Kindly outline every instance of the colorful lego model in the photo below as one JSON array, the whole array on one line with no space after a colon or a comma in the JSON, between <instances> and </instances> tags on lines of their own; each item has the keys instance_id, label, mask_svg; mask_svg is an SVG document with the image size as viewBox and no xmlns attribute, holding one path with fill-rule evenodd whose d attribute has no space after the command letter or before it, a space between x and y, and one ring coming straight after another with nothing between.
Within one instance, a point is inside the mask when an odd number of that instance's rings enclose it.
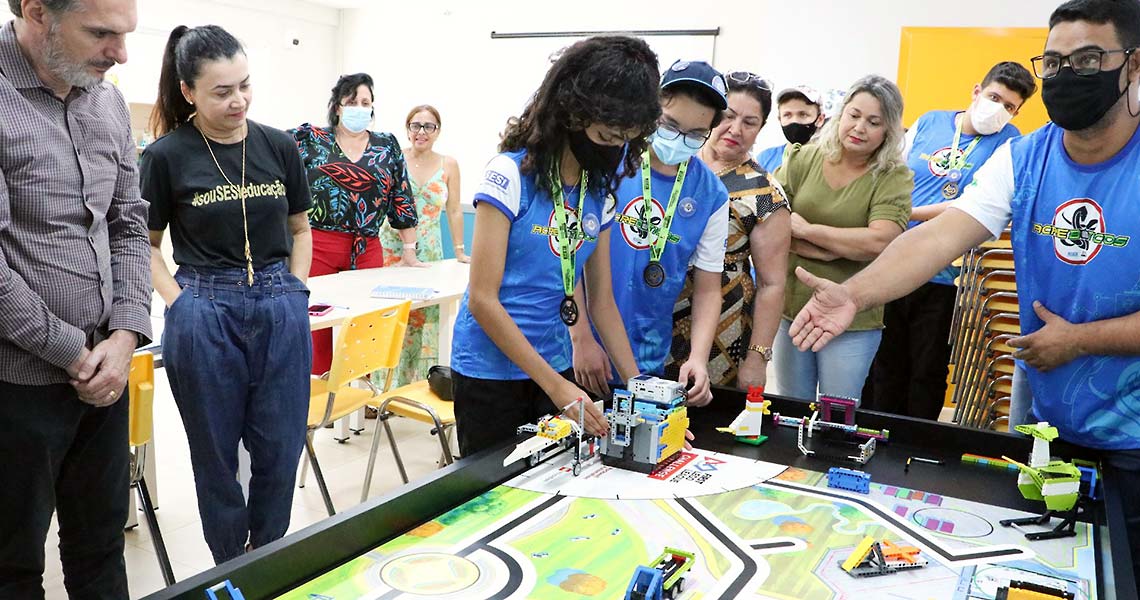
<instances>
[{"instance_id":1,"label":"colorful lego model","mask_svg":"<svg viewBox=\"0 0 1140 600\"><path fill-rule=\"evenodd\" d=\"M767 436L761 435L763 415L771 414L768 408L772 402L764 399L763 394L764 390L763 386L749 386L746 398L746 405L744 409L728 427L716 428L721 432L730 433L736 436L737 441L757 446L767 440Z\"/></svg>"},{"instance_id":2,"label":"colorful lego model","mask_svg":"<svg viewBox=\"0 0 1140 600\"><path fill-rule=\"evenodd\" d=\"M691 568L695 558L695 554L672 548L666 547L661 555L653 562L653 566L638 566L627 589L625 600L651 600L672 599L683 592L685 580L684 576Z\"/></svg>"},{"instance_id":3,"label":"colorful lego model","mask_svg":"<svg viewBox=\"0 0 1140 600\"><path fill-rule=\"evenodd\" d=\"M559 415L542 417L537 424L522 425L518 429L518 433L533 433L534 437L518 444L513 452L504 459L503 465L506 466L526 457L528 465L533 467L546 458L568 448L574 452L572 472L575 477L580 474L582 462L595 454L595 438L584 433L584 411L579 408L577 422ZM563 409L563 411L572 406L581 406L585 400L580 398Z\"/></svg>"},{"instance_id":4,"label":"colorful lego model","mask_svg":"<svg viewBox=\"0 0 1140 600\"><path fill-rule=\"evenodd\" d=\"M1018 581L1010 581L1009 585L1000 587L995 594L995 600L1075 600L1075 595L1070 592L1042 585Z\"/></svg>"},{"instance_id":5,"label":"colorful lego model","mask_svg":"<svg viewBox=\"0 0 1140 600\"><path fill-rule=\"evenodd\" d=\"M828 487L868 494L871 478L869 474L862 471L843 468L833 467L828 470Z\"/></svg>"},{"instance_id":6,"label":"colorful lego model","mask_svg":"<svg viewBox=\"0 0 1140 600\"><path fill-rule=\"evenodd\" d=\"M684 386L679 383L645 375L640 375L629 380L629 390L615 390L613 398L613 407L604 411L610 426L610 434L602 439L599 450L603 464L640 472L649 473L683 449L689 421L685 404Z\"/></svg>"},{"instance_id":7,"label":"colorful lego model","mask_svg":"<svg viewBox=\"0 0 1140 600\"><path fill-rule=\"evenodd\" d=\"M777 423L783 425L793 425L797 427L797 446L805 456L815 456L817 451L807 446L804 438L812 439L816 433L824 443L856 450L843 458L865 465L874 454L878 440L887 441L889 437L889 430L872 430L861 428L854 424L854 401L849 399L840 399L821 395L819 404L811 403L812 415L797 420L775 415ZM844 410L843 422L833 421L831 410L835 404ZM821 407L826 417L821 419Z\"/></svg>"},{"instance_id":8,"label":"colorful lego model","mask_svg":"<svg viewBox=\"0 0 1140 600\"><path fill-rule=\"evenodd\" d=\"M1002 470L1006 470L1016 472L1020 470L1017 465L1002 459L966 453L962 455L961 460L963 463Z\"/></svg>"},{"instance_id":9,"label":"colorful lego model","mask_svg":"<svg viewBox=\"0 0 1140 600\"><path fill-rule=\"evenodd\" d=\"M1053 539L1063 537L1075 536L1075 524L1078 513L1081 509L1080 498L1081 472L1073 463L1051 459L1049 443L1058 437L1058 431L1046 422L1040 422L1034 425L1020 425L1016 427L1017 431L1034 438L1028 466L1004 456L1001 458L1019 467L1018 486L1023 498L1045 502L1047 511L1040 516L1020 519L1010 519L999 521L1004 526L1047 525L1054 515L1061 516L1061 523L1049 531L1025 533L1026 538L1030 540Z\"/></svg>"},{"instance_id":10,"label":"colorful lego model","mask_svg":"<svg viewBox=\"0 0 1140 600\"><path fill-rule=\"evenodd\" d=\"M875 541L873 537L867 536L859 543L845 561L840 564L841 569L853 577L869 577L887 575L903 570L919 568L927 566L928 561L921 557L920 549L909 546L899 546L887 540Z\"/></svg>"}]
</instances>

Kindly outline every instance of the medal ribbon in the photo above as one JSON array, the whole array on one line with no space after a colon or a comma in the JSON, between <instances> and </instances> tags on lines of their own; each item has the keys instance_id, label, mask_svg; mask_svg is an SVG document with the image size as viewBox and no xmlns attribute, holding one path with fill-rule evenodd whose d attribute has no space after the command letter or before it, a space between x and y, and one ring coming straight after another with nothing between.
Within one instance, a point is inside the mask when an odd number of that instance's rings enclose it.
<instances>
[{"instance_id":1,"label":"medal ribbon","mask_svg":"<svg viewBox=\"0 0 1140 600\"><path fill-rule=\"evenodd\" d=\"M963 122L966 117L965 113L962 113L960 118L956 124L952 145L952 151L948 161L948 170L956 169L960 170L964 168L966 158L968 157L983 136L979 135L975 137L959 156L958 151L961 136L963 128Z\"/></svg>"},{"instance_id":2,"label":"medal ribbon","mask_svg":"<svg viewBox=\"0 0 1140 600\"><path fill-rule=\"evenodd\" d=\"M679 198L686 176L688 164L691 159L687 159L679 165L662 223L656 234L650 230L651 226L648 219L649 206L652 201L651 176L649 148L642 153L641 170L643 189L643 203L639 218L639 225L652 240L650 247L650 262L659 262L664 251Z\"/></svg>"},{"instance_id":3,"label":"medal ribbon","mask_svg":"<svg viewBox=\"0 0 1140 600\"><path fill-rule=\"evenodd\" d=\"M568 225L567 211L561 182L560 169L556 165L551 174L552 187L551 192L554 203L555 222L564 292L566 297L572 297L575 289L575 250ZM581 188L576 218L577 230L582 232L581 216L583 212L588 182L587 174L584 169L581 173L579 184Z\"/></svg>"}]
</instances>

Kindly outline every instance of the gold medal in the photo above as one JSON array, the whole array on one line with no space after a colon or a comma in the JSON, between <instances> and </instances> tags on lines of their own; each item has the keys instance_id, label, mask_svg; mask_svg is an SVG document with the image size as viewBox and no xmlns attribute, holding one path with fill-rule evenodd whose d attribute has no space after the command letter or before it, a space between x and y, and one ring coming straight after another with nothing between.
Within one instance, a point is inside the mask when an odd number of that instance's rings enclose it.
<instances>
[{"instance_id":1,"label":"gold medal","mask_svg":"<svg viewBox=\"0 0 1140 600\"><path fill-rule=\"evenodd\" d=\"M947 200L953 200L958 196L959 192L959 185L955 182L947 182L942 188L942 193L943 197Z\"/></svg>"}]
</instances>

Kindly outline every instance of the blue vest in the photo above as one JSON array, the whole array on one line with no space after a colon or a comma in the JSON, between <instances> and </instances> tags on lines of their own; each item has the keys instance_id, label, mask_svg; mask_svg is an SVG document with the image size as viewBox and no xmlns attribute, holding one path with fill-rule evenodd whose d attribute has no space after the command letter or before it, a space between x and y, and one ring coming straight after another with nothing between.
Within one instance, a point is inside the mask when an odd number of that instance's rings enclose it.
<instances>
[{"instance_id":1,"label":"blue vest","mask_svg":"<svg viewBox=\"0 0 1140 600\"><path fill-rule=\"evenodd\" d=\"M554 370L561 372L572 368L572 350L567 326L559 319L559 306L564 296L556 234L553 202L550 191L536 186L536 173L522 173L519 214L511 224L499 297L499 301L532 346ZM491 380L523 380L531 378L510 360L488 336L468 309L469 292L463 297L453 332L452 367L464 376ZM603 196L592 192L586 197L582 231L572 230L579 240L576 256L576 281L581 279L584 266L596 246L605 208ZM568 221L575 224L579 193L566 190L565 201L570 211ZM521 163L526 151L507 153L517 163ZM578 298L580 311L585 314L585 298Z\"/></svg>"},{"instance_id":2,"label":"blue vest","mask_svg":"<svg viewBox=\"0 0 1140 600\"><path fill-rule=\"evenodd\" d=\"M1073 163L1062 144L1063 130L1051 123L1011 143L1015 190L1012 202L1012 238L1016 264L1022 333L1028 335L1044 326L1031 306L1034 299L1072 323L1085 323L1129 315L1140 311L1140 242L1133 239L1140 231L1140 127L1123 149L1109 160L1092 166ZM1140 356L1082 356L1047 373L1024 365L1033 394L1036 417L1057 427L1063 439L1072 443L1102 449L1140 449Z\"/></svg>"},{"instance_id":3,"label":"blue vest","mask_svg":"<svg viewBox=\"0 0 1140 600\"><path fill-rule=\"evenodd\" d=\"M644 202L641 176L624 178L618 190L616 224L611 236L611 258L614 295L641 374L661 374L671 346L673 331L673 307L684 284L689 264L710 218L728 199L727 192L720 180L697 158L690 162L661 261L665 274L664 284L657 288L651 288L645 283L643 273L650 260L649 244L655 239L640 227L639 212ZM653 171L651 178L652 197L649 219L652 228L661 223L675 179Z\"/></svg>"},{"instance_id":4,"label":"blue vest","mask_svg":"<svg viewBox=\"0 0 1140 600\"><path fill-rule=\"evenodd\" d=\"M1020 134L1014 125L1008 124L997 133L987 136L982 136L965 160L965 166L961 171L961 179L948 190L946 185L951 184L946 166L951 154L955 127L955 116L962 113L955 111L933 111L921 116L914 125L915 137L907 159L907 164L914 174L914 190L912 194L912 206L917 207L937 204L957 197L971 181L978 168L1007 140ZM955 267L948 267L932 278L932 282L945 285L952 285L960 270ZM963 152L976 137L963 133L958 146L959 153ZM911 221L908 227L912 228L918 225L920 221ZM951 197L943 191L954 192Z\"/></svg>"},{"instance_id":5,"label":"blue vest","mask_svg":"<svg viewBox=\"0 0 1140 600\"><path fill-rule=\"evenodd\" d=\"M781 144L781 145L765 149L758 153L755 158L756 162L766 171L770 173L774 172L778 167L782 165L782 160L788 144Z\"/></svg>"}]
</instances>

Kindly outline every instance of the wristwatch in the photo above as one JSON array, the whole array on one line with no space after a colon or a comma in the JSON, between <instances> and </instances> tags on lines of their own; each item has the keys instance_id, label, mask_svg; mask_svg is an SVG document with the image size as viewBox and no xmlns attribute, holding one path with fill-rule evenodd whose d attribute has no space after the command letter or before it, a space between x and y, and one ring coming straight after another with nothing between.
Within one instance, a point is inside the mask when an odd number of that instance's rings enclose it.
<instances>
[{"instance_id":1,"label":"wristwatch","mask_svg":"<svg viewBox=\"0 0 1140 600\"><path fill-rule=\"evenodd\" d=\"M748 350L755 352L761 355L762 359L767 362L767 361L771 361L772 353L772 349L768 347L756 344L748 346Z\"/></svg>"}]
</instances>

